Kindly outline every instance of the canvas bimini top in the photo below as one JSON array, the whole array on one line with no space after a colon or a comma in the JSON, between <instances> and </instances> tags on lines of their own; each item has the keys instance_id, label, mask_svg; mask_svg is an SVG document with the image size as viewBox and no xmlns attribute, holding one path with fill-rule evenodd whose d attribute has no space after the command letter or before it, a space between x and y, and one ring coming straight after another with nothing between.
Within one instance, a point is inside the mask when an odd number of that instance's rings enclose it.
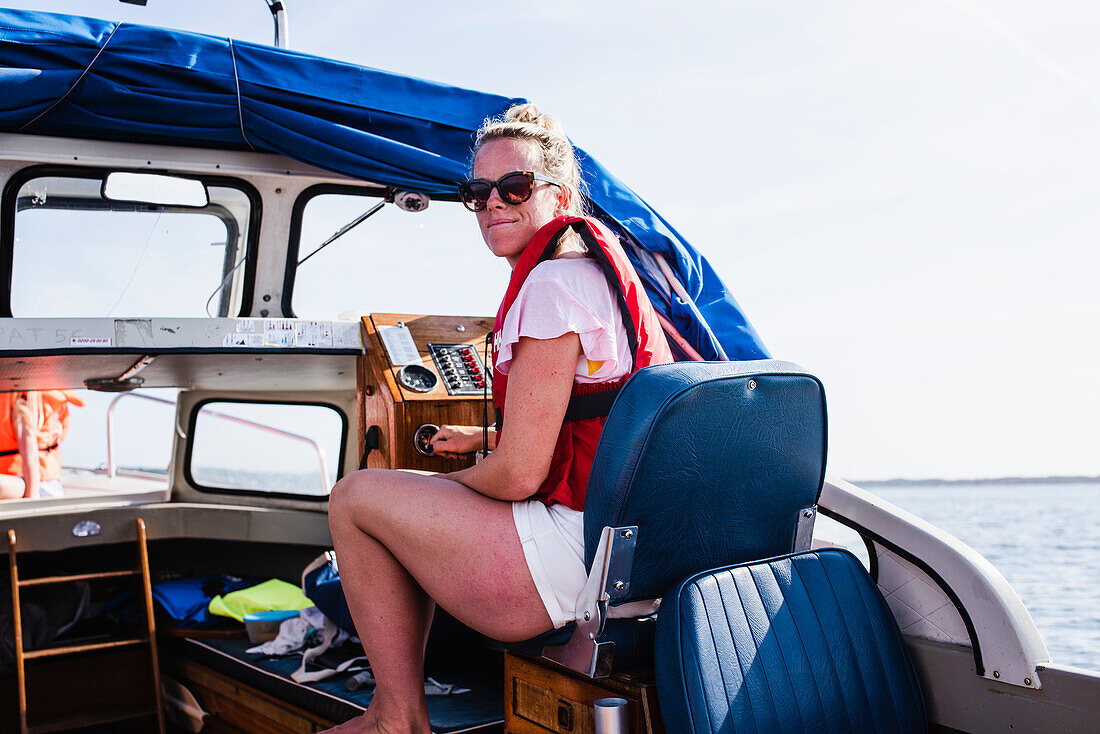
<instances>
[{"instance_id":1,"label":"canvas bimini top","mask_svg":"<svg viewBox=\"0 0 1100 734\"><path fill-rule=\"evenodd\" d=\"M0 9L0 131L6 132L278 153L322 168L378 184L436 195L453 195L457 183L465 178L475 131L483 121L524 100L473 91L283 49L193 33L41 12ZM643 278L654 305L704 358L755 359L769 356L760 339L710 264L644 201L583 150L577 149L593 212L628 244L627 251ZM690 299L678 298L646 252L661 254L676 272Z\"/></svg>"}]
</instances>

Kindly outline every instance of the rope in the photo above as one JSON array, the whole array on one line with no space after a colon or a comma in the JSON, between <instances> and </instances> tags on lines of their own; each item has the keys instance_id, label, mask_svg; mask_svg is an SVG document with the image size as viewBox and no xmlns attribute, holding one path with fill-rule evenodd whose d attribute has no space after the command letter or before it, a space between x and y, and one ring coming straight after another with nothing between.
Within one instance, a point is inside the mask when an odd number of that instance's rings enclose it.
<instances>
[{"instance_id":1,"label":"rope","mask_svg":"<svg viewBox=\"0 0 1100 734\"><path fill-rule=\"evenodd\" d=\"M233 67L234 80L236 89L236 97L238 112L238 120L242 138L252 151L257 150L248 139L243 121L243 112L240 87L239 75L237 67L237 62L235 54L235 48L233 39L229 38L229 45Z\"/></svg>"},{"instance_id":2,"label":"rope","mask_svg":"<svg viewBox=\"0 0 1100 734\"><path fill-rule=\"evenodd\" d=\"M692 299L681 282L661 253L654 252L653 255L661 271L669 282L669 284L675 294L681 298L686 303L694 304L694 299ZM729 358L715 336L714 343L719 361L729 361ZM708 325L704 323L707 331L713 335L713 332Z\"/></svg>"},{"instance_id":3,"label":"rope","mask_svg":"<svg viewBox=\"0 0 1100 734\"><path fill-rule=\"evenodd\" d=\"M67 98L77 87L89 72L94 64L102 54L119 28L125 24L119 23L112 30L110 34L91 61L76 80L65 93L45 110L33 119L21 126L20 130L24 130L32 125L42 118L67 99Z\"/></svg>"}]
</instances>

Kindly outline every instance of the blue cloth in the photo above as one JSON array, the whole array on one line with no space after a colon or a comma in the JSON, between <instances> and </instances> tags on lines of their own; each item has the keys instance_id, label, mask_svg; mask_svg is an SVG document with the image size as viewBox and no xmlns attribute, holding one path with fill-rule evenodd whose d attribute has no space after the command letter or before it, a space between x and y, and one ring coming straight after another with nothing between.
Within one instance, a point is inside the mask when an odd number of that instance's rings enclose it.
<instances>
[{"instance_id":1,"label":"blue cloth","mask_svg":"<svg viewBox=\"0 0 1100 734\"><path fill-rule=\"evenodd\" d=\"M208 576L176 579L160 582L152 585L152 597L165 617L160 618L160 623L176 629L201 629L220 626L227 622L226 618L212 616L207 609L213 596L229 593L257 584L255 579L238 577L226 574ZM104 611L112 618L123 623L134 624L144 619L143 602L136 591L127 589L105 605Z\"/></svg>"},{"instance_id":2,"label":"blue cloth","mask_svg":"<svg viewBox=\"0 0 1100 734\"><path fill-rule=\"evenodd\" d=\"M211 615L208 609L211 599L216 595L222 595L246 588L255 584L255 580L222 574L214 576L180 579L162 582L152 585L152 596L170 618L176 622L176 627L185 628L204 628L222 624L225 620Z\"/></svg>"},{"instance_id":3,"label":"blue cloth","mask_svg":"<svg viewBox=\"0 0 1100 734\"><path fill-rule=\"evenodd\" d=\"M388 186L439 195L454 195L455 185L466 177L474 133L483 121L524 100L468 90L296 52L212 36L33 11L0 9L0 131L279 153L336 172ZM731 295L703 257L639 197L585 152L578 150L595 215L646 250L664 255L683 283L692 302L662 296L650 283L647 288L656 307L705 358L760 359L769 354Z\"/></svg>"}]
</instances>

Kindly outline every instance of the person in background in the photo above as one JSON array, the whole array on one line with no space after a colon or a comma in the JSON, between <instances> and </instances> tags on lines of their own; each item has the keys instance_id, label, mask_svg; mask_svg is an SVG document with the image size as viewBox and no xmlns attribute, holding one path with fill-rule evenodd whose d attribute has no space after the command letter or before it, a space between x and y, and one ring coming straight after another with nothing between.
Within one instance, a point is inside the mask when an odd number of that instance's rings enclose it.
<instances>
[{"instance_id":1,"label":"person in background","mask_svg":"<svg viewBox=\"0 0 1100 734\"><path fill-rule=\"evenodd\" d=\"M49 390L0 393L0 499L55 497L62 496L60 444L68 432L70 421L69 404L81 407L85 404L72 390Z\"/></svg>"}]
</instances>

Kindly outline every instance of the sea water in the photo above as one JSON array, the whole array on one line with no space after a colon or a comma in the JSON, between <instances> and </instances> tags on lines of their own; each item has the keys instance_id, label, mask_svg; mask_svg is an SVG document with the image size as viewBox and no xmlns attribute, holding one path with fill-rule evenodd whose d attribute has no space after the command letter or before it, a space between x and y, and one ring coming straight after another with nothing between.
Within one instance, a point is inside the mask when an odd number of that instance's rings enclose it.
<instances>
[{"instance_id":1,"label":"sea water","mask_svg":"<svg viewBox=\"0 0 1100 734\"><path fill-rule=\"evenodd\" d=\"M1009 581L1031 614L1046 643L1054 662L1100 671L1100 482L1076 483L1031 483L1025 482L918 484L867 484L863 488L916 515L965 542L990 561Z\"/></svg>"}]
</instances>

